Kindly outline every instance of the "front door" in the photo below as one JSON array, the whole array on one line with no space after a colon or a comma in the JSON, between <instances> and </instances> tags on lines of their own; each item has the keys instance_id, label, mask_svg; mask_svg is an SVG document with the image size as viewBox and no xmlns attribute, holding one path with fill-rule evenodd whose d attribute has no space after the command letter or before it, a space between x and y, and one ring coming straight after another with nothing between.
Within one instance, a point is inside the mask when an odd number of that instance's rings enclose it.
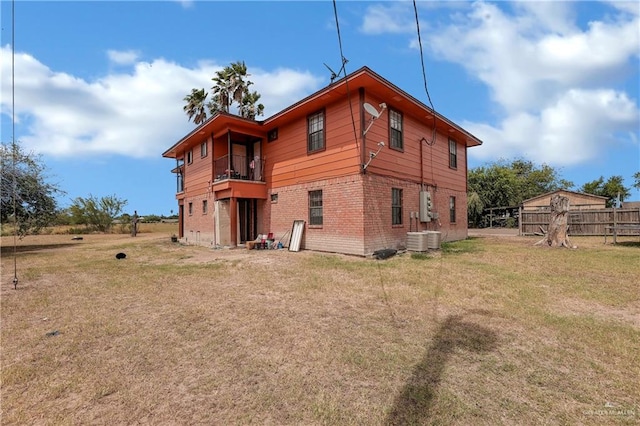
<instances>
[{"instance_id":1,"label":"front door","mask_svg":"<svg viewBox=\"0 0 640 426\"><path fill-rule=\"evenodd\" d=\"M257 237L256 223L257 221L256 200L252 199L238 199L238 226L239 242L242 243L255 240Z\"/></svg>"}]
</instances>

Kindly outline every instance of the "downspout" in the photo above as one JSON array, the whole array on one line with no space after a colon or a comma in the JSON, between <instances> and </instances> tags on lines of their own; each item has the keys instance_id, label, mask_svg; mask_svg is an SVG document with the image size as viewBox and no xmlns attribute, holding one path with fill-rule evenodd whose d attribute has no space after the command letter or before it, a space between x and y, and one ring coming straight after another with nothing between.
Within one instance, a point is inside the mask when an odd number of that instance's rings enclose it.
<instances>
[{"instance_id":1,"label":"downspout","mask_svg":"<svg viewBox=\"0 0 640 426\"><path fill-rule=\"evenodd\" d=\"M466 140L464 144L465 166L465 195L467 208L466 215L466 220L467 236L468 238L469 222L469 216L468 211L469 213L468 196L468 170L467 147ZM521 235L521 222L522 218L521 213L521 208L519 208L519 215L518 219L519 225L519 235Z\"/></svg>"},{"instance_id":2,"label":"downspout","mask_svg":"<svg viewBox=\"0 0 640 426\"><path fill-rule=\"evenodd\" d=\"M359 112L360 110L361 135L362 145L360 155L360 171L363 175L366 171L363 167L366 162L365 154L366 152L366 135L363 133L365 128L365 115L363 106L365 101L365 91L363 87L360 87L358 91L359 91Z\"/></svg>"},{"instance_id":3,"label":"downspout","mask_svg":"<svg viewBox=\"0 0 640 426\"><path fill-rule=\"evenodd\" d=\"M467 151L468 149L465 141L465 147L464 151L465 157L465 192L468 193L468 158Z\"/></svg>"},{"instance_id":4,"label":"downspout","mask_svg":"<svg viewBox=\"0 0 640 426\"><path fill-rule=\"evenodd\" d=\"M420 176L421 190L424 190L424 171L423 150L423 145L425 142L424 136L423 138L421 138L419 142L420 146L419 153L420 151Z\"/></svg>"},{"instance_id":5,"label":"downspout","mask_svg":"<svg viewBox=\"0 0 640 426\"><path fill-rule=\"evenodd\" d=\"M211 220L213 239L213 245L215 246L217 241L220 241L216 233L216 209L217 209L215 193L214 192L211 198ZM216 178L215 161L215 154L214 145L215 147L214 138L214 134L215 133L211 132L211 167L211 181L209 189L210 192L213 192L213 186L215 182Z\"/></svg>"}]
</instances>

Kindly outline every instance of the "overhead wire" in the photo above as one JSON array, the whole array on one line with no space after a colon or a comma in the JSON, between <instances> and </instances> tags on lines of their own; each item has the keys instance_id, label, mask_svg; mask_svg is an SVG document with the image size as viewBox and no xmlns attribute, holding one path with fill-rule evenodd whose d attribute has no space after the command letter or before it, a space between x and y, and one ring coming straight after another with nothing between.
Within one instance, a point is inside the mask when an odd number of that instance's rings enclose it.
<instances>
[{"instance_id":1,"label":"overhead wire","mask_svg":"<svg viewBox=\"0 0 640 426\"><path fill-rule=\"evenodd\" d=\"M347 92L347 96L350 112L356 148L359 158L360 156L360 149L358 141L358 137L356 127L351 98L351 92L349 88L349 82L347 77L346 64L349 61L344 57L338 14L336 0L333 0L333 6L337 32L341 61L341 70L338 71L338 77L342 71L344 78Z\"/></svg>"},{"instance_id":2,"label":"overhead wire","mask_svg":"<svg viewBox=\"0 0 640 426\"><path fill-rule=\"evenodd\" d=\"M338 76L343 71L347 93L348 102L351 116L354 136L357 152L359 157L361 155L353 110L351 98L351 93L347 76L346 67L347 59L344 57L339 23L336 0L333 0L334 15L335 17L338 40L339 44L342 69L338 72ZM388 294L385 287L383 275L379 263L378 266L378 272L384 301L390 312L392 323L397 324L398 320L394 310L390 304ZM381 222L377 223L380 227Z\"/></svg>"},{"instance_id":3,"label":"overhead wire","mask_svg":"<svg viewBox=\"0 0 640 426\"><path fill-rule=\"evenodd\" d=\"M428 87L425 66L424 56L422 43L418 12L417 7L416 0L413 0L413 4L416 23L417 32L418 40L421 62L423 82L424 82L424 87L427 97L428 101L433 113L434 123L434 127L433 129L434 135L432 139L432 143L435 142L435 137L436 111L429 92Z\"/></svg>"},{"instance_id":4,"label":"overhead wire","mask_svg":"<svg viewBox=\"0 0 640 426\"><path fill-rule=\"evenodd\" d=\"M435 184L435 179L433 169L433 148L432 148L436 141L436 126L437 122L436 115L436 111L431 98L428 88L425 66L423 48L422 44L418 12L416 2L416 0L413 0L413 4L415 17L420 55L422 70L422 74L425 90L429 104L432 110L433 120L433 128L431 141L425 139L426 144L431 147L430 152L430 166L431 180L432 184ZM438 323L439 305L439 294L442 289L440 284L441 280L437 280L434 289L434 320ZM438 272L441 276L443 268L443 257L440 255L440 262ZM447 233L444 236L446 240Z\"/></svg>"},{"instance_id":5,"label":"overhead wire","mask_svg":"<svg viewBox=\"0 0 640 426\"><path fill-rule=\"evenodd\" d=\"M415 17L417 33L420 55L422 71L422 75L424 86L428 101L432 111L433 119L433 128L431 141L425 138L425 143L430 146L434 145L436 141L436 126L437 122L436 117L436 111L429 92L428 87L425 66L424 56L421 35L418 12L416 0L413 0L414 13ZM433 150L430 150L430 165L431 181L434 182L433 163Z\"/></svg>"}]
</instances>

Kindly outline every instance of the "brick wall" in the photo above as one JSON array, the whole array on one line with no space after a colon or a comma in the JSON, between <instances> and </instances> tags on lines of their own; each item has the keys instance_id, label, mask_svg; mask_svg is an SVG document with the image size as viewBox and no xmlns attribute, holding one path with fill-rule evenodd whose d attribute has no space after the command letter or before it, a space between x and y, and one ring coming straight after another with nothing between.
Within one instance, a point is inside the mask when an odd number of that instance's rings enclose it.
<instances>
[{"instance_id":1,"label":"brick wall","mask_svg":"<svg viewBox=\"0 0 640 426\"><path fill-rule=\"evenodd\" d=\"M184 232L183 241L189 244L194 244L208 246L214 245L214 201L212 192L199 195L187 197L184 201ZM203 201L207 200L207 212L203 214ZM192 213L189 215L189 203L192 203Z\"/></svg>"},{"instance_id":2,"label":"brick wall","mask_svg":"<svg viewBox=\"0 0 640 426\"><path fill-rule=\"evenodd\" d=\"M424 187L432 193L433 210L439 217L427 223L418 221L420 184L399 179L366 174L344 177L272 189L270 195L277 195L277 202L268 200L259 206L259 215L262 219L259 233L273 232L276 240L292 229L294 219L306 221L301 248L305 249L359 255L368 255L379 249L388 248L402 249L406 247L407 232L432 230L441 232L442 242L467 238L466 194L462 191L433 187ZM308 192L319 189L323 190L323 226L309 226ZM401 225L392 225L391 198L393 188L403 189L403 212ZM450 223L449 204L451 195L456 197L456 223Z\"/></svg>"},{"instance_id":3,"label":"brick wall","mask_svg":"<svg viewBox=\"0 0 640 426\"><path fill-rule=\"evenodd\" d=\"M416 232L429 230L442 232L442 241L463 239L467 237L466 192L431 186L425 186L423 189L432 193L433 212L437 214L438 218L424 223L419 221L420 201L419 194L422 189L420 184L395 178L365 174L364 179L365 208L367 212L365 219L365 233L364 254L369 254L377 250L385 248L401 249L406 247L407 232ZM392 225L392 188L403 189L403 204L402 225ZM456 197L456 222L450 224L449 205L450 196ZM415 218L410 218L413 211Z\"/></svg>"},{"instance_id":4,"label":"brick wall","mask_svg":"<svg viewBox=\"0 0 640 426\"><path fill-rule=\"evenodd\" d=\"M292 229L293 220L302 220L306 221L301 248L320 251L337 252L360 255L364 254L363 238L364 234L363 217L363 189L360 175L353 175L314 182L288 186L272 189L270 195L277 195L277 201L268 201L264 203L264 211L262 216L269 225L265 232L273 232L277 239ZM323 190L323 226L315 226L309 225L308 193L315 190Z\"/></svg>"}]
</instances>

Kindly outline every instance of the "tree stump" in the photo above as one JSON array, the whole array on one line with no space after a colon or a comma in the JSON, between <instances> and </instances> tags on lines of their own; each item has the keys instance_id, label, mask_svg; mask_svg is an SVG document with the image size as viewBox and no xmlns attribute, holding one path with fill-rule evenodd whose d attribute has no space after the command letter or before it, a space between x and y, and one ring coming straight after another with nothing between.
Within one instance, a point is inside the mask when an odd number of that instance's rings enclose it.
<instances>
[{"instance_id":1,"label":"tree stump","mask_svg":"<svg viewBox=\"0 0 640 426\"><path fill-rule=\"evenodd\" d=\"M568 237L568 225L569 199L570 198L556 194L550 199L550 207L551 215L549 225L545 237L534 245L540 245L544 243L552 247L556 247L577 248L571 244Z\"/></svg>"}]
</instances>

